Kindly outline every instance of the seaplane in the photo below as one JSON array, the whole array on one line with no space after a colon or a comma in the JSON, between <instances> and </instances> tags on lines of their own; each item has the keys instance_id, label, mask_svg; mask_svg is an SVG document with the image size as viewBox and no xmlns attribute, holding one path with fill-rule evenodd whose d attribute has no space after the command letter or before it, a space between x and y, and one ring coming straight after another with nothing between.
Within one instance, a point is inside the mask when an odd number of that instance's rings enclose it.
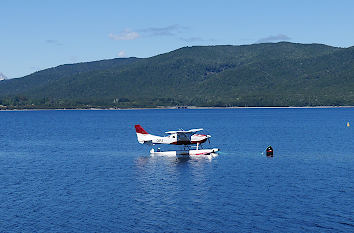
<instances>
[{"instance_id":1,"label":"seaplane","mask_svg":"<svg viewBox=\"0 0 354 233\"><path fill-rule=\"evenodd\" d=\"M204 129L201 128L197 129L171 131L164 132L168 135L166 136L157 136L150 134L146 131L139 125L135 125L135 128L138 142L142 144L154 145L159 144L175 145L179 145L184 146L182 150L170 151L163 151L159 148L156 150L152 148L149 154L154 155L175 156L179 158L192 156L196 156L209 155L214 154L220 150L218 148L208 149L203 149L201 145L203 143L210 140L211 135L201 134L196 133ZM193 145L195 145L194 148L196 149L192 149Z\"/></svg>"}]
</instances>

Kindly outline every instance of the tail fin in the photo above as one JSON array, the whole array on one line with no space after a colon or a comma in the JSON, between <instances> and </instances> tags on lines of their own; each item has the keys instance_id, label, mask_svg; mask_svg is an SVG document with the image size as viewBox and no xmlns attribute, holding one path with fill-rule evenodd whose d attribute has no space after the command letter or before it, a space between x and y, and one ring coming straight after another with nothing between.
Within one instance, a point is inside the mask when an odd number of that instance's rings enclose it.
<instances>
[{"instance_id":1,"label":"tail fin","mask_svg":"<svg viewBox=\"0 0 354 233\"><path fill-rule=\"evenodd\" d=\"M136 133L145 134L149 134L139 125L135 125Z\"/></svg>"},{"instance_id":2,"label":"tail fin","mask_svg":"<svg viewBox=\"0 0 354 233\"><path fill-rule=\"evenodd\" d=\"M137 136L138 142L142 144L151 142L150 134L149 134L139 125L135 125L136 132Z\"/></svg>"}]
</instances>

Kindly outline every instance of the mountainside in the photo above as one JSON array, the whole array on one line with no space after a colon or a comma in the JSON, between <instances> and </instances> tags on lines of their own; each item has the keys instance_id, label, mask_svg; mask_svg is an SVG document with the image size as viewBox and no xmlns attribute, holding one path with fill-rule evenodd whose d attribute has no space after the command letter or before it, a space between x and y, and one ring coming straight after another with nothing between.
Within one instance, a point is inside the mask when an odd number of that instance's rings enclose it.
<instances>
[{"instance_id":1,"label":"mountainside","mask_svg":"<svg viewBox=\"0 0 354 233\"><path fill-rule=\"evenodd\" d=\"M111 69L117 70L121 67L128 64L140 60L137 58L130 58L126 59L116 58L118 59L105 60L92 62L72 64L61 65L57 67L51 68L36 72L22 78L13 79L5 81L0 87L0 96L13 95L20 95L29 91L39 89L42 87L55 88L52 84L58 80L65 79L66 77L75 76L86 73L93 72L98 72L102 70Z\"/></svg>"},{"instance_id":2,"label":"mountainside","mask_svg":"<svg viewBox=\"0 0 354 233\"><path fill-rule=\"evenodd\" d=\"M185 47L165 54L143 59L134 58L116 59L60 66L37 72L19 79L6 80L0 83L0 105L19 108L107 107L144 107L181 105L214 106L302 106L329 105L354 105L354 47L346 48L339 48L318 44L299 44L284 42L236 46L203 46Z\"/></svg>"}]
</instances>

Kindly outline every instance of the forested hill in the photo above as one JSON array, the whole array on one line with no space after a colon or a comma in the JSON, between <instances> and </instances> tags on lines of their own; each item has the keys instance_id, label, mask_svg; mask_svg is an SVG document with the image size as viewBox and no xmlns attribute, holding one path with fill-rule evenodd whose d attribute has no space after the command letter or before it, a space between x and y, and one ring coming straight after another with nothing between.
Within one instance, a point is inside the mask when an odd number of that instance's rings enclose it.
<instances>
[{"instance_id":1,"label":"forested hill","mask_svg":"<svg viewBox=\"0 0 354 233\"><path fill-rule=\"evenodd\" d=\"M59 66L34 73L19 79L7 80L0 82L0 108L60 108L119 107L146 107L183 105L206 106L303 106L336 105L354 105L354 47L346 48L339 48L318 44L300 44L285 42L235 46L203 46L185 47L174 51L149 58L124 58Z\"/></svg>"}]
</instances>

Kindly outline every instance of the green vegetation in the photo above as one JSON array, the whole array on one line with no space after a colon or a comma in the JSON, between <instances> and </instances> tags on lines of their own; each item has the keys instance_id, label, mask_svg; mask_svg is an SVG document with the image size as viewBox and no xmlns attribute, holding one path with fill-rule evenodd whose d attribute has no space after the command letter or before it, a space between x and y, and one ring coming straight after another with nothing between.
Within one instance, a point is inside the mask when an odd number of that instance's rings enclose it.
<instances>
[{"instance_id":1,"label":"green vegetation","mask_svg":"<svg viewBox=\"0 0 354 233\"><path fill-rule=\"evenodd\" d=\"M354 105L354 47L346 48L338 48L317 44L299 44L284 42L237 46L204 46L186 47L164 54L144 59L132 58L107 60L101 61L60 66L40 71L24 77L0 82L0 108L89 108L94 107L105 108L114 107L119 108L187 105L200 106L321 106Z\"/></svg>"}]
</instances>

